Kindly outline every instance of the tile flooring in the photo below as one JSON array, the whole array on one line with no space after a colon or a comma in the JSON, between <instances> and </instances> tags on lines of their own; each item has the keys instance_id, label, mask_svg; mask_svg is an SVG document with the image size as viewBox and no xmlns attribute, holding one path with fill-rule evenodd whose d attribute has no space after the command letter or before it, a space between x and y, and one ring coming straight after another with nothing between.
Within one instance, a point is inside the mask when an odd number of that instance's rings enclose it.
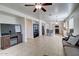
<instances>
[{"instance_id":1,"label":"tile flooring","mask_svg":"<svg viewBox=\"0 0 79 59\"><path fill-rule=\"evenodd\" d=\"M26 43L21 43L17 45L4 50L0 50L0 56L63 56L64 55L63 50L62 40L62 36L58 35L54 36L56 35L52 36L44 36L38 37L34 39L28 39Z\"/></svg>"}]
</instances>

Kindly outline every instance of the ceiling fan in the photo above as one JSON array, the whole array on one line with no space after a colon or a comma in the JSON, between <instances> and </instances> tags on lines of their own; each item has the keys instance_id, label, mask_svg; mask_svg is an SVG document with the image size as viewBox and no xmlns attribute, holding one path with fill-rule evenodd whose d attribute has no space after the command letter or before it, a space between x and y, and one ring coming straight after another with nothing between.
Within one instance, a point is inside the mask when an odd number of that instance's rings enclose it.
<instances>
[{"instance_id":1,"label":"ceiling fan","mask_svg":"<svg viewBox=\"0 0 79 59\"><path fill-rule=\"evenodd\" d=\"M39 9L44 10L42 11L46 12L46 9L42 6L48 6L53 4L51 3L37 3L33 4L26 4L23 6L27 6L25 7L30 6L35 6L35 9L32 11L35 12Z\"/></svg>"}]
</instances>

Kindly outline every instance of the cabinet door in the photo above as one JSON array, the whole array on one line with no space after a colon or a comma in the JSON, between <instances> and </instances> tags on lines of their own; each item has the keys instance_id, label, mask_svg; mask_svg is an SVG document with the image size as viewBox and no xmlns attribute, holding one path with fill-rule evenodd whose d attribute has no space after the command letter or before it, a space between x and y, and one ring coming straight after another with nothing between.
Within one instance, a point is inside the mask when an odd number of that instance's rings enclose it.
<instances>
[{"instance_id":1,"label":"cabinet door","mask_svg":"<svg viewBox=\"0 0 79 59\"><path fill-rule=\"evenodd\" d=\"M17 33L18 39L17 38L17 43L21 43L22 41L22 34L21 33Z\"/></svg>"},{"instance_id":2,"label":"cabinet door","mask_svg":"<svg viewBox=\"0 0 79 59\"><path fill-rule=\"evenodd\" d=\"M5 36L1 37L1 49L5 49L10 47L10 36Z\"/></svg>"}]
</instances>

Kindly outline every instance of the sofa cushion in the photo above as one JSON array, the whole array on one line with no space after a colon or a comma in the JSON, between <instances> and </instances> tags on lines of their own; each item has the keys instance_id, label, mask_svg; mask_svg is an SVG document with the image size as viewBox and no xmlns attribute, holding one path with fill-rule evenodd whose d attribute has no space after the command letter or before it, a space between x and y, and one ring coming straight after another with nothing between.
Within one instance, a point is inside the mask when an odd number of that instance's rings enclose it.
<instances>
[{"instance_id":1,"label":"sofa cushion","mask_svg":"<svg viewBox=\"0 0 79 59\"><path fill-rule=\"evenodd\" d=\"M73 44L71 45L75 45L79 39L79 36L73 37L71 36L67 42Z\"/></svg>"},{"instance_id":2,"label":"sofa cushion","mask_svg":"<svg viewBox=\"0 0 79 59\"><path fill-rule=\"evenodd\" d=\"M71 44L64 40L63 41L63 46L71 46Z\"/></svg>"}]
</instances>

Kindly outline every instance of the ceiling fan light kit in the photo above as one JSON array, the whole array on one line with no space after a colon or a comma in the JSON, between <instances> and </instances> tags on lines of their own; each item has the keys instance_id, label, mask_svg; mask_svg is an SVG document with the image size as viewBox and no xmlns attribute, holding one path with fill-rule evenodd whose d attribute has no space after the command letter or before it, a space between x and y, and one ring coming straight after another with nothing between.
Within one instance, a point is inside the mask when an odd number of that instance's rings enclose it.
<instances>
[{"instance_id":1,"label":"ceiling fan light kit","mask_svg":"<svg viewBox=\"0 0 79 59\"><path fill-rule=\"evenodd\" d=\"M37 5L34 7L37 9L41 9L42 5L41 7L41 4Z\"/></svg>"}]
</instances>

